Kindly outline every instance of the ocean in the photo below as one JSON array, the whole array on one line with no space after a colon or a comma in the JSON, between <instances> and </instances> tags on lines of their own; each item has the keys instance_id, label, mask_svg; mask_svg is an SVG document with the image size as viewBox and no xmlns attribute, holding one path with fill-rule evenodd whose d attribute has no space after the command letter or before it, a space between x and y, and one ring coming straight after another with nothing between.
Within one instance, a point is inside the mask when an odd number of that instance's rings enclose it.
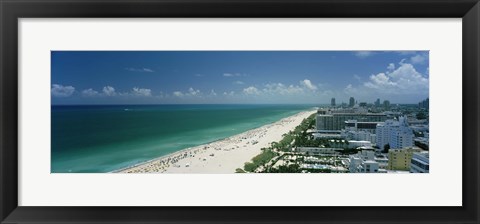
<instances>
[{"instance_id":1,"label":"ocean","mask_svg":"<svg viewBox=\"0 0 480 224\"><path fill-rule=\"evenodd\" d=\"M51 117L51 173L101 173L108 172L143 162L187 148L204 144L238 134L276 121L313 107L315 105L105 105L85 106L52 106Z\"/></svg>"}]
</instances>

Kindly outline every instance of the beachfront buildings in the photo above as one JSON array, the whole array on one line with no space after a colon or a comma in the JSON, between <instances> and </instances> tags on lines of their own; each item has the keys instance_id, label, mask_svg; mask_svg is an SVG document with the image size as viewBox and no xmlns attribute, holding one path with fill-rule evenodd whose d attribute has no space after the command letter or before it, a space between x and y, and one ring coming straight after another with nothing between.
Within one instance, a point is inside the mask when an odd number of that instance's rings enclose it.
<instances>
[{"instance_id":1,"label":"beachfront buildings","mask_svg":"<svg viewBox=\"0 0 480 224\"><path fill-rule=\"evenodd\" d=\"M293 151L304 154L313 155L332 154L340 154L338 153L342 151L345 149L341 148L331 148L313 147L297 147L293 149Z\"/></svg>"},{"instance_id":2,"label":"beachfront buildings","mask_svg":"<svg viewBox=\"0 0 480 224\"><path fill-rule=\"evenodd\" d=\"M411 162L413 155L413 153L417 152L421 152L421 150L417 147L409 147L411 148L395 149L390 149L388 153L388 165L387 169L390 170L398 170L409 171L410 169Z\"/></svg>"},{"instance_id":3,"label":"beachfront buildings","mask_svg":"<svg viewBox=\"0 0 480 224\"><path fill-rule=\"evenodd\" d=\"M413 153L413 155L411 161L410 172L413 173L429 173L429 152L416 152L418 153Z\"/></svg>"},{"instance_id":4,"label":"beachfront buildings","mask_svg":"<svg viewBox=\"0 0 480 224\"><path fill-rule=\"evenodd\" d=\"M316 130L341 130L345 128L345 121L350 120L355 120L358 122L382 122L387 119L387 115L382 113L368 113L364 111L356 112L353 110L349 111L345 110L320 110L317 112L316 123Z\"/></svg>"},{"instance_id":5,"label":"beachfront buildings","mask_svg":"<svg viewBox=\"0 0 480 224\"><path fill-rule=\"evenodd\" d=\"M349 167L349 172L354 173L375 173L379 172L379 163L375 161L374 151L363 150L354 155L350 155L348 160L349 164L348 169Z\"/></svg>"},{"instance_id":6,"label":"beachfront buildings","mask_svg":"<svg viewBox=\"0 0 480 224\"><path fill-rule=\"evenodd\" d=\"M349 140L364 141L368 141L372 143L372 144L376 144L376 126L383 122L359 122L356 120L349 120L345 121L345 129L342 130L341 135L344 138Z\"/></svg>"},{"instance_id":7,"label":"beachfront buildings","mask_svg":"<svg viewBox=\"0 0 480 224\"><path fill-rule=\"evenodd\" d=\"M388 120L383 123L379 123L376 127L376 143L379 148L382 149L388 144L392 149L396 149L410 147L414 145L414 135L412 129L408 125L406 117L400 117L398 121L394 120Z\"/></svg>"}]
</instances>

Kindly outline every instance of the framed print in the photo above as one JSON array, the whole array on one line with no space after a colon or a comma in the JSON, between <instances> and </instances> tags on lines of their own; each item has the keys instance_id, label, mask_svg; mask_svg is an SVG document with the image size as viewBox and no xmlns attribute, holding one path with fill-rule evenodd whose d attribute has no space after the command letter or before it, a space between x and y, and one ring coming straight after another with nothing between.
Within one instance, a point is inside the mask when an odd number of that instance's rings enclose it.
<instances>
[{"instance_id":1,"label":"framed print","mask_svg":"<svg viewBox=\"0 0 480 224\"><path fill-rule=\"evenodd\" d=\"M69 1L7 1L1 1L1 145L0 223L187 223L203 222L230 223L301 222L324 223L443 223L479 223L478 106L479 1L420 0L416 1L227 1Z\"/></svg>"}]
</instances>

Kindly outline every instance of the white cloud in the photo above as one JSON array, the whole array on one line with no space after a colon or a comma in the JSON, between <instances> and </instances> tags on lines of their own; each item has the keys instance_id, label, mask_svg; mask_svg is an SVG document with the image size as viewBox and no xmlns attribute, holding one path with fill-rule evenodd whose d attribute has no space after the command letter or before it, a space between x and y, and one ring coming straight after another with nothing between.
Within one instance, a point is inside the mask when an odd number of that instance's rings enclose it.
<instances>
[{"instance_id":1,"label":"white cloud","mask_svg":"<svg viewBox=\"0 0 480 224\"><path fill-rule=\"evenodd\" d=\"M302 85L309 89L309 90L313 91L317 90L317 86L311 83L311 81L307 79L306 79L302 81L300 81L301 85Z\"/></svg>"},{"instance_id":2,"label":"white cloud","mask_svg":"<svg viewBox=\"0 0 480 224\"><path fill-rule=\"evenodd\" d=\"M110 86L104 86L102 90L104 95L109 96L114 96L116 95L115 88L114 88Z\"/></svg>"},{"instance_id":3,"label":"white cloud","mask_svg":"<svg viewBox=\"0 0 480 224\"><path fill-rule=\"evenodd\" d=\"M217 96L217 93L212 89L211 88L210 95L213 96Z\"/></svg>"},{"instance_id":4,"label":"white cloud","mask_svg":"<svg viewBox=\"0 0 480 224\"><path fill-rule=\"evenodd\" d=\"M243 81L235 81L234 84L242 85L245 84Z\"/></svg>"},{"instance_id":5,"label":"white cloud","mask_svg":"<svg viewBox=\"0 0 480 224\"><path fill-rule=\"evenodd\" d=\"M226 77L236 77L245 76L243 74L237 73L224 73L223 76Z\"/></svg>"},{"instance_id":6,"label":"white cloud","mask_svg":"<svg viewBox=\"0 0 480 224\"><path fill-rule=\"evenodd\" d=\"M356 95L357 91L358 90L351 85L353 84L349 84L344 88L344 92L348 95Z\"/></svg>"},{"instance_id":7,"label":"white cloud","mask_svg":"<svg viewBox=\"0 0 480 224\"><path fill-rule=\"evenodd\" d=\"M388 70L394 70L395 68L395 64L394 63L390 63L387 67Z\"/></svg>"},{"instance_id":8,"label":"white cloud","mask_svg":"<svg viewBox=\"0 0 480 224\"><path fill-rule=\"evenodd\" d=\"M132 90L132 95L139 96L152 96L151 91L151 89L141 88L134 87Z\"/></svg>"},{"instance_id":9,"label":"white cloud","mask_svg":"<svg viewBox=\"0 0 480 224\"><path fill-rule=\"evenodd\" d=\"M173 94L174 96L179 97L201 97L201 91L197 89L197 90L191 87L186 91L188 92L174 91Z\"/></svg>"},{"instance_id":10,"label":"white cloud","mask_svg":"<svg viewBox=\"0 0 480 224\"><path fill-rule=\"evenodd\" d=\"M425 55L421 55L420 54L416 55L410 58L411 63L416 64L422 64L426 62L427 58Z\"/></svg>"},{"instance_id":11,"label":"white cloud","mask_svg":"<svg viewBox=\"0 0 480 224\"><path fill-rule=\"evenodd\" d=\"M98 96L99 94L99 92L94 90L91 88L87 89L86 89L82 91L82 95L85 96L89 97Z\"/></svg>"},{"instance_id":12,"label":"white cloud","mask_svg":"<svg viewBox=\"0 0 480 224\"><path fill-rule=\"evenodd\" d=\"M384 73L378 73L380 74L370 76L370 82L366 82L364 85L367 87L373 88L376 89L391 88L396 86L397 84L391 81L389 77Z\"/></svg>"},{"instance_id":13,"label":"white cloud","mask_svg":"<svg viewBox=\"0 0 480 224\"><path fill-rule=\"evenodd\" d=\"M174 90L173 95L178 97L182 97L185 95L180 91L175 91Z\"/></svg>"},{"instance_id":14,"label":"white cloud","mask_svg":"<svg viewBox=\"0 0 480 224\"><path fill-rule=\"evenodd\" d=\"M150 73L155 71L149 68L134 68L130 67L125 69L132 72L146 72Z\"/></svg>"},{"instance_id":15,"label":"white cloud","mask_svg":"<svg viewBox=\"0 0 480 224\"><path fill-rule=\"evenodd\" d=\"M58 84L52 84L51 93L53 96L58 97L68 97L72 95L74 93L75 89L73 86L65 86Z\"/></svg>"},{"instance_id":16,"label":"white cloud","mask_svg":"<svg viewBox=\"0 0 480 224\"><path fill-rule=\"evenodd\" d=\"M377 90L382 93L399 94L409 94L424 93L428 93L429 84L429 80L416 70L412 64L404 63L402 59L399 67L395 70L388 73L379 73L375 75L371 75L369 81L364 83L364 86L370 89Z\"/></svg>"},{"instance_id":17,"label":"white cloud","mask_svg":"<svg viewBox=\"0 0 480 224\"><path fill-rule=\"evenodd\" d=\"M281 83L268 83L270 84L266 84L264 90L263 88L263 92L268 94L275 95L292 95L296 94L303 93L304 89L299 86L291 85L287 86Z\"/></svg>"},{"instance_id":18,"label":"white cloud","mask_svg":"<svg viewBox=\"0 0 480 224\"><path fill-rule=\"evenodd\" d=\"M361 79L361 77L359 75L355 74L353 75L354 79L356 79L358 81L362 80Z\"/></svg>"},{"instance_id":19,"label":"white cloud","mask_svg":"<svg viewBox=\"0 0 480 224\"><path fill-rule=\"evenodd\" d=\"M243 88L243 92L248 95L259 95L260 93L260 92L256 87L252 86L249 87L244 89Z\"/></svg>"},{"instance_id":20,"label":"white cloud","mask_svg":"<svg viewBox=\"0 0 480 224\"><path fill-rule=\"evenodd\" d=\"M198 90L196 90L191 87L190 87L188 91L189 95L196 96L201 94L200 90L196 89Z\"/></svg>"},{"instance_id":21,"label":"white cloud","mask_svg":"<svg viewBox=\"0 0 480 224\"><path fill-rule=\"evenodd\" d=\"M223 92L223 95L228 96L232 96L236 93L233 91L229 91L231 92Z\"/></svg>"},{"instance_id":22,"label":"white cloud","mask_svg":"<svg viewBox=\"0 0 480 224\"><path fill-rule=\"evenodd\" d=\"M375 54L374 52L370 51L357 51L353 54L356 54L354 55L360 58L366 58L371 56Z\"/></svg>"}]
</instances>

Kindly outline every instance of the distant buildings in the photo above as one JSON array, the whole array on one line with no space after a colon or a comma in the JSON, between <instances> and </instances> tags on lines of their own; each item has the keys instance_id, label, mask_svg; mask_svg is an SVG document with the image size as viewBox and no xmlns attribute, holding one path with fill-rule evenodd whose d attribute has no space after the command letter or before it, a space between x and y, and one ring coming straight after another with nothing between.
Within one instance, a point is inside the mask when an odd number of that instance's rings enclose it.
<instances>
[{"instance_id":1,"label":"distant buildings","mask_svg":"<svg viewBox=\"0 0 480 224\"><path fill-rule=\"evenodd\" d=\"M384 108L385 110L389 110L390 108L390 101L389 100L385 100L383 103Z\"/></svg>"},{"instance_id":2,"label":"distant buildings","mask_svg":"<svg viewBox=\"0 0 480 224\"><path fill-rule=\"evenodd\" d=\"M391 170L400 170L409 171L411 166L411 162L413 155L414 152L418 152L422 151L419 148L415 147L409 147L411 148L395 149L390 149L388 155L389 159L388 164L388 169Z\"/></svg>"},{"instance_id":3,"label":"distant buildings","mask_svg":"<svg viewBox=\"0 0 480 224\"><path fill-rule=\"evenodd\" d=\"M429 98L426 98L426 99L418 103L419 107L422 108L423 108L428 110L429 108Z\"/></svg>"},{"instance_id":4,"label":"distant buildings","mask_svg":"<svg viewBox=\"0 0 480 224\"><path fill-rule=\"evenodd\" d=\"M410 172L413 173L429 173L429 153L427 152L416 152L415 154L414 152L411 161Z\"/></svg>"},{"instance_id":5,"label":"distant buildings","mask_svg":"<svg viewBox=\"0 0 480 224\"><path fill-rule=\"evenodd\" d=\"M377 99L374 103L375 107L378 107L376 108L380 107L380 100L378 97Z\"/></svg>"},{"instance_id":6,"label":"distant buildings","mask_svg":"<svg viewBox=\"0 0 480 224\"><path fill-rule=\"evenodd\" d=\"M354 97L350 97L349 102L349 107L353 107L355 105L355 101Z\"/></svg>"},{"instance_id":7,"label":"distant buildings","mask_svg":"<svg viewBox=\"0 0 480 224\"><path fill-rule=\"evenodd\" d=\"M388 144L392 149L396 149L410 147L414 145L414 135L412 129L408 125L407 121L405 117L400 117L399 121L393 120L388 120L383 123L377 125L376 130L376 143L379 148L382 149Z\"/></svg>"},{"instance_id":8,"label":"distant buildings","mask_svg":"<svg viewBox=\"0 0 480 224\"><path fill-rule=\"evenodd\" d=\"M331 106L334 107L336 106L335 98L332 98L331 101Z\"/></svg>"}]
</instances>

